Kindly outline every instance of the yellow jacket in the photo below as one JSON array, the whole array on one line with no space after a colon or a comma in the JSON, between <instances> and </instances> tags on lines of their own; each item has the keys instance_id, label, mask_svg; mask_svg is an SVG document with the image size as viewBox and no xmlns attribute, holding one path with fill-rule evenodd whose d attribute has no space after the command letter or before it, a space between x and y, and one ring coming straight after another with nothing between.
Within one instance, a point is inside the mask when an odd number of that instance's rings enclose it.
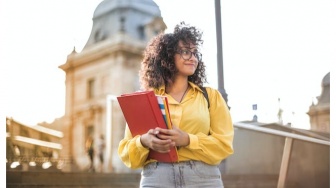
<instances>
[{"instance_id":1,"label":"yellow jacket","mask_svg":"<svg viewBox=\"0 0 336 188\"><path fill-rule=\"evenodd\" d=\"M233 153L233 148L232 144L234 135L234 131L231 116L227 105L218 90L208 87L207 88L210 104L210 108L209 108L206 100L202 93L201 89L193 83L189 82L191 88L186 95L181 103L178 102L169 95L165 93L165 87L163 86L157 90L153 91L158 95L163 95L168 97L169 107L171 118L173 124L189 134L190 142L189 146L183 147L178 150L178 155L179 161L184 161L193 160L202 161L208 164L213 165L219 164L223 160ZM118 151L119 156L126 166L133 169L142 167L146 164L155 161L153 160L146 160L150 149L143 147L140 141L140 135L133 137L128 127L126 126L124 138L120 141Z\"/></svg>"}]
</instances>

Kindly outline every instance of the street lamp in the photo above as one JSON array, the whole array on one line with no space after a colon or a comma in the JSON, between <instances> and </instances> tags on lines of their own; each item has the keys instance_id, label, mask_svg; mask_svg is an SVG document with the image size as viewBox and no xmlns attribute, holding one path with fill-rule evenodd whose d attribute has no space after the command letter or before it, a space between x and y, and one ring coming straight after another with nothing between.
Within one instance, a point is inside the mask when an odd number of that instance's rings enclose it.
<instances>
[{"instance_id":1,"label":"street lamp","mask_svg":"<svg viewBox=\"0 0 336 188\"><path fill-rule=\"evenodd\" d=\"M218 80L218 89L225 101L228 102L228 96L225 90L224 85L223 63L222 44L222 37L221 18L221 7L220 0L215 0L215 9L216 27L217 45L217 62Z\"/></svg>"}]
</instances>

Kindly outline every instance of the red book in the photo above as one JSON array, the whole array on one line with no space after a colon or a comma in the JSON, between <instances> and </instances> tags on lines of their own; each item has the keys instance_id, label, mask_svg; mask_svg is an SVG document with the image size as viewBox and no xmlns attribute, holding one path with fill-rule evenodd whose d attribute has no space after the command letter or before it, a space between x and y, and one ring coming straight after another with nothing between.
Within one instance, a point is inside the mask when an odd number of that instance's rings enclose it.
<instances>
[{"instance_id":1,"label":"red book","mask_svg":"<svg viewBox=\"0 0 336 188\"><path fill-rule=\"evenodd\" d=\"M166 124L162 113L158 103L157 97L153 91L144 91L142 92L137 92L129 94L124 94L116 98L118 101L126 121L131 132L133 137L137 135L141 135L147 133L149 129L153 129L157 127L168 129ZM176 147L172 147L169 153L160 153L153 150L150 150L148 157L150 159L154 159L160 162L177 162L178 160L177 150Z\"/></svg>"}]
</instances>

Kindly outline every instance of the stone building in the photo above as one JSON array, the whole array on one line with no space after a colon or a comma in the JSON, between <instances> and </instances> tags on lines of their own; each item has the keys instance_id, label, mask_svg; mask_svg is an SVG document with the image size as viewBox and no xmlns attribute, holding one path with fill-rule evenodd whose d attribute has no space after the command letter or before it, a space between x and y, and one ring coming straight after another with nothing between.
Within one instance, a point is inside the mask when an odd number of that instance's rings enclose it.
<instances>
[{"instance_id":1,"label":"stone building","mask_svg":"<svg viewBox=\"0 0 336 188\"><path fill-rule=\"evenodd\" d=\"M310 110L306 113L309 115L310 119L311 130L320 132L329 133L330 133L330 72L326 74L322 80L321 87L322 89L321 94L318 98L317 96L318 101L317 104L312 104L309 109Z\"/></svg>"},{"instance_id":2,"label":"stone building","mask_svg":"<svg viewBox=\"0 0 336 188\"><path fill-rule=\"evenodd\" d=\"M59 66L66 74L66 100L63 130L64 136L62 146L61 158L70 158L73 165L63 169L65 171L82 171L88 168L90 162L85 149L85 141L91 135L96 141L101 134L105 137L106 146L104 166L103 172L123 172L128 170L121 162L117 154L117 147L124 134L125 121L117 102L107 100L108 96L117 96L121 94L133 92L139 89L139 84L138 73L143 55L143 51L146 45L151 38L166 29L166 26L162 19L160 9L154 1L150 0L104 0L96 8L93 15L93 23L91 33L85 46L79 54L74 50L67 58L65 64ZM113 113L107 114L107 104L111 105ZM95 166L98 167L98 157L96 157Z\"/></svg>"}]
</instances>

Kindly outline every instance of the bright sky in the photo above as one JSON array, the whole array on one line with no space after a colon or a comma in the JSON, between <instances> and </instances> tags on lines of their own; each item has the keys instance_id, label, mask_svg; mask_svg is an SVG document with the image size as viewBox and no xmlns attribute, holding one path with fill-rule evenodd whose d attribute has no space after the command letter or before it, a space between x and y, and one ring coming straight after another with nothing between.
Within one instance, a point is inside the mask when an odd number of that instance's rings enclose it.
<instances>
[{"instance_id":1,"label":"bright sky","mask_svg":"<svg viewBox=\"0 0 336 188\"><path fill-rule=\"evenodd\" d=\"M292 121L294 127L309 128L309 120L306 114L313 99L321 93L321 79L331 70L331 62L336 63L336 0L222 0L222 21L225 88L228 94L233 121L251 120L253 115L252 104L259 104L257 113L260 122L277 122L278 98L280 98L285 122ZM91 31L93 11L102 0L0 0L0 73L2 90L0 100L1 117L9 116L25 124L34 125L39 122L45 121L50 122L64 114L65 96L65 74L57 67L66 62L67 55L72 52L74 45L79 53L87 41ZM170 32L179 21L184 21L201 29L204 33L203 59L207 66L209 84L217 89L217 66L214 0L154 0L160 7L165 22Z\"/></svg>"},{"instance_id":2,"label":"bright sky","mask_svg":"<svg viewBox=\"0 0 336 188\"><path fill-rule=\"evenodd\" d=\"M336 2L331 0L241 0L229 1L221 1L222 9L223 48L224 62L224 82L228 97L232 115L234 121L251 120L254 114L258 114L260 122L276 122L279 105L277 98L281 99L281 107L284 111L284 123L291 121L294 127L309 128L309 120L306 114L314 98L321 94L321 80L330 70L331 62L336 62L336 29L335 25L336 9ZM65 75L58 66L65 63L74 46L79 53L87 41L91 31L93 11L102 0L53 0L7 1L1 0L0 9L0 20L2 24L0 46L1 75L5 85L1 99L5 104L4 115L11 117L23 123L32 125L44 121L51 122L56 118L63 116L65 103ZM170 32L179 21L194 25L204 32L203 59L207 66L209 85L217 88L217 69L216 34L214 1L204 0L155 0L161 9L163 18ZM258 111L254 112L252 108L252 104L258 104Z\"/></svg>"}]
</instances>

